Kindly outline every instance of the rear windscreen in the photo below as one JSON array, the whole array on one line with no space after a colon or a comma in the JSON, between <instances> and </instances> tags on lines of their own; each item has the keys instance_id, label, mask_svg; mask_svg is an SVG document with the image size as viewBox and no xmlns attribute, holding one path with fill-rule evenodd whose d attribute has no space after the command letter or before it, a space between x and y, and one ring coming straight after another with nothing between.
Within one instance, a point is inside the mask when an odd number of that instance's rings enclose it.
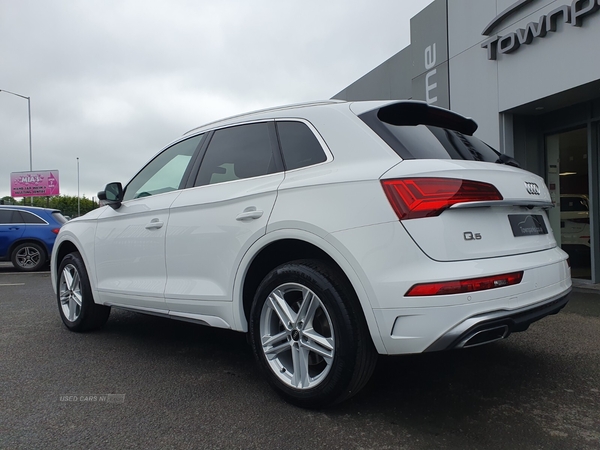
<instances>
[{"instance_id":1,"label":"rear windscreen","mask_svg":"<svg viewBox=\"0 0 600 450\"><path fill-rule=\"evenodd\" d=\"M399 126L380 122L381 128L373 130L403 159L453 159L489 162L499 162L500 154L479 139L453 130L432 126L421 125L411 126Z\"/></svg>"},{"instance_id":2,"label":"rear windscreen","mask_svg":"<svg viewBox=\"0 0 600 450\"><path fill-rule=\"evenodd\" d=\"M67 219L63 216L61 212L55 211L51 213L54 218L59 224L63 224L67 222Z\"/></svg>"},{"instance_id":3,"label":"rear windscreen","mask_svg":"<svg viewBox=\"0 0 600 450\"><path fill-rule=\"evenodd\" d=\"M440 110L417 104L396 104L362 114L358 116L376 133L403 159L452 159L467 160L518 165L513 159L501 154L471 134L477 128L475 123L470 119L463 118L449 111Z\"/></svg>"}]
</instances>

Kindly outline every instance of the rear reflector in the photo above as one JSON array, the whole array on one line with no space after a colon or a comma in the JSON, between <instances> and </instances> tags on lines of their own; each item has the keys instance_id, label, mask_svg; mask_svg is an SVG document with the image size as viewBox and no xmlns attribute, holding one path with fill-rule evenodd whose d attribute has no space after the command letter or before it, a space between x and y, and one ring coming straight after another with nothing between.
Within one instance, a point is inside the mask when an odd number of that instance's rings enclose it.
<instances>
[{"instance_id":1,"label":"rear reflector","mask_svg":"<svg viewBox=\"0 0 600 450\"><path fill-rule=\"evenodd\" d=\"M394 179L381 181L385 193L390 203L400 220L438 216L446 209L455 204L469 202L492 201L504 199L496 187L488 183L466 180L443 178L412 178L408 179Z\"/></svg>"},{"instance_id":2,"label":"rear reflector","mask_svg":"<svg viewBox=\"0 0 600 450\"><path fill-rule=\"evenodd\" d=\"M60 228L55 228L51 230L53 233L58 234L60 232Z\"/></svg>"},{"instance_id":3,"label":"rear reflector","mask_svg":"<svg viewBox=\"0 0 600 450\"><path fill-rule=\"evenodd\" d=\"M442 282L417 284L410 288L404 296L423 296L444 295L466 293L492 289L519 284L522 280L523 275L523 271L513 273L472 279Z\"/></svg>"}]
</instances>

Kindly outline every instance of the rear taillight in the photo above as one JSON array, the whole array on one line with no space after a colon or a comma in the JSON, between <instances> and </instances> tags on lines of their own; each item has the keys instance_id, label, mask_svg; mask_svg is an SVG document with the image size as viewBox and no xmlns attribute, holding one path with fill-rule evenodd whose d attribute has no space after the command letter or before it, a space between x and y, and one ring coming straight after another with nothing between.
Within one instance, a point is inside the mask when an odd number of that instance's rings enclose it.
<instances>
[{"instance_id":1,"label":"rear taillight","mask_svg":"<svg viewBox=\"0 0 600 450\"><path fill-rule=\"evenodd\" d=\"M60 228L55 228L51 230L53 233L58 234L60 230Z\"/></svg>"},{"instance_id":2,"label":"rear taillight","mask_svg":"<svg viewBox=\"0 0 600 450\"><path fill-rule=\"evenodd\" d=\"M523 275L523 271L513 273L486 277L463 280L440 282L417 284L411 287L404 296L424 296L443 295L467 293L497 288L519 284L522 280Z\"/></svg>"},{"instance_id":3,"label":"rear taillight","mask_svg":"<svg viewBox=\"0 0 600 450\"><path fill-rule=\"evenodd\" d=\"M481 182L466 180L443 178L409 178L407 179L394 179L381 181L385 193L393 208L400 220L437 216L452 205L460 203L502 200L502 196L493 185Z\"/></svg>"}]
</instances>

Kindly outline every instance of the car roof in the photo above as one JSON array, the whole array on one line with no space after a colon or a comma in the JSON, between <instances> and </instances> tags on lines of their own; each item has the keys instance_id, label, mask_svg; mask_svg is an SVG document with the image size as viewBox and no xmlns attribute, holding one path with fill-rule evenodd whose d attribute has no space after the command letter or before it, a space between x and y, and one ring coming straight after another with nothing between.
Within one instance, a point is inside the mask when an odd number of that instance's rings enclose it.
<instances>
[{"instance_id":1,"label":"car roof","mask_svg":"<svg viewBox=\"0 0 600 450\"><path fill-rule=\"evenodd\" d=\"M290 115L289 112L306 111L313 108L343 108L350 109L354 114L359 115L366 112L384 108L384 107L397 105L420 110L442 111L446 112L447 116L453 116L458 120L471 123L475 130L478 127L472 119L461 115L453 111L449 111L432 105L428 105L426 102L418 100L381 100L348 102L339 100L325 100L286 105L249 112L229 117L208 123L192 129L185 133L184 136L225 126L238 124L255 120L263 120L271 118L285 117Z\"/></svg>"},{"instance_id":2,"label":"car roof","mask_svg":"<svg viewBox=\"0 0 600 450\"><path fill-rule=\"evenodd\" d=\"M300 103L280 106L257 110L236 115L213 121L190 130L183 135L191 134L197 131L214 128L223 125L227 125L240 122L250 121L254 119L264 118L265 115L282 111L298 110L310 107L337 104L344 104L348 102L337 100L323 100L325 101L320 101Z\"/></svg>"},{"instance_id":3,"label":"car roof","mask_svg":"<svg viewBox=\"0 0 600 450\"><path fill-rule=\"evenodd\" d=\"M15 205L0 205L0 208L22 210L34 212L39 211L56 212L60 212L60 210L53 208L47 208L31 206Z\"/></svg>"}]
</instances>

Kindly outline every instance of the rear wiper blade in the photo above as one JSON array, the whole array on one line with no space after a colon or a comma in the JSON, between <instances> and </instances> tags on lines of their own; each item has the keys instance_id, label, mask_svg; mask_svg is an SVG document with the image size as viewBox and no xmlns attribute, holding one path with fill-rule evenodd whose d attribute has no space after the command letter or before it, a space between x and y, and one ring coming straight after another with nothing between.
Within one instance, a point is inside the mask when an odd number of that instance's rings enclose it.
<instances>
[{"instance_id":1,"label":"rear wiper blade","mask_svg":"<svg viewBox=\"0 0 600 450\"><path fill-rule=\"evenodd\" d=\"M521 167L519 163L513 158L505 154L500 154L498 160L494 161L497 162L495 163L508 165L519 168Z\"/></svg>"}]
</instances>

